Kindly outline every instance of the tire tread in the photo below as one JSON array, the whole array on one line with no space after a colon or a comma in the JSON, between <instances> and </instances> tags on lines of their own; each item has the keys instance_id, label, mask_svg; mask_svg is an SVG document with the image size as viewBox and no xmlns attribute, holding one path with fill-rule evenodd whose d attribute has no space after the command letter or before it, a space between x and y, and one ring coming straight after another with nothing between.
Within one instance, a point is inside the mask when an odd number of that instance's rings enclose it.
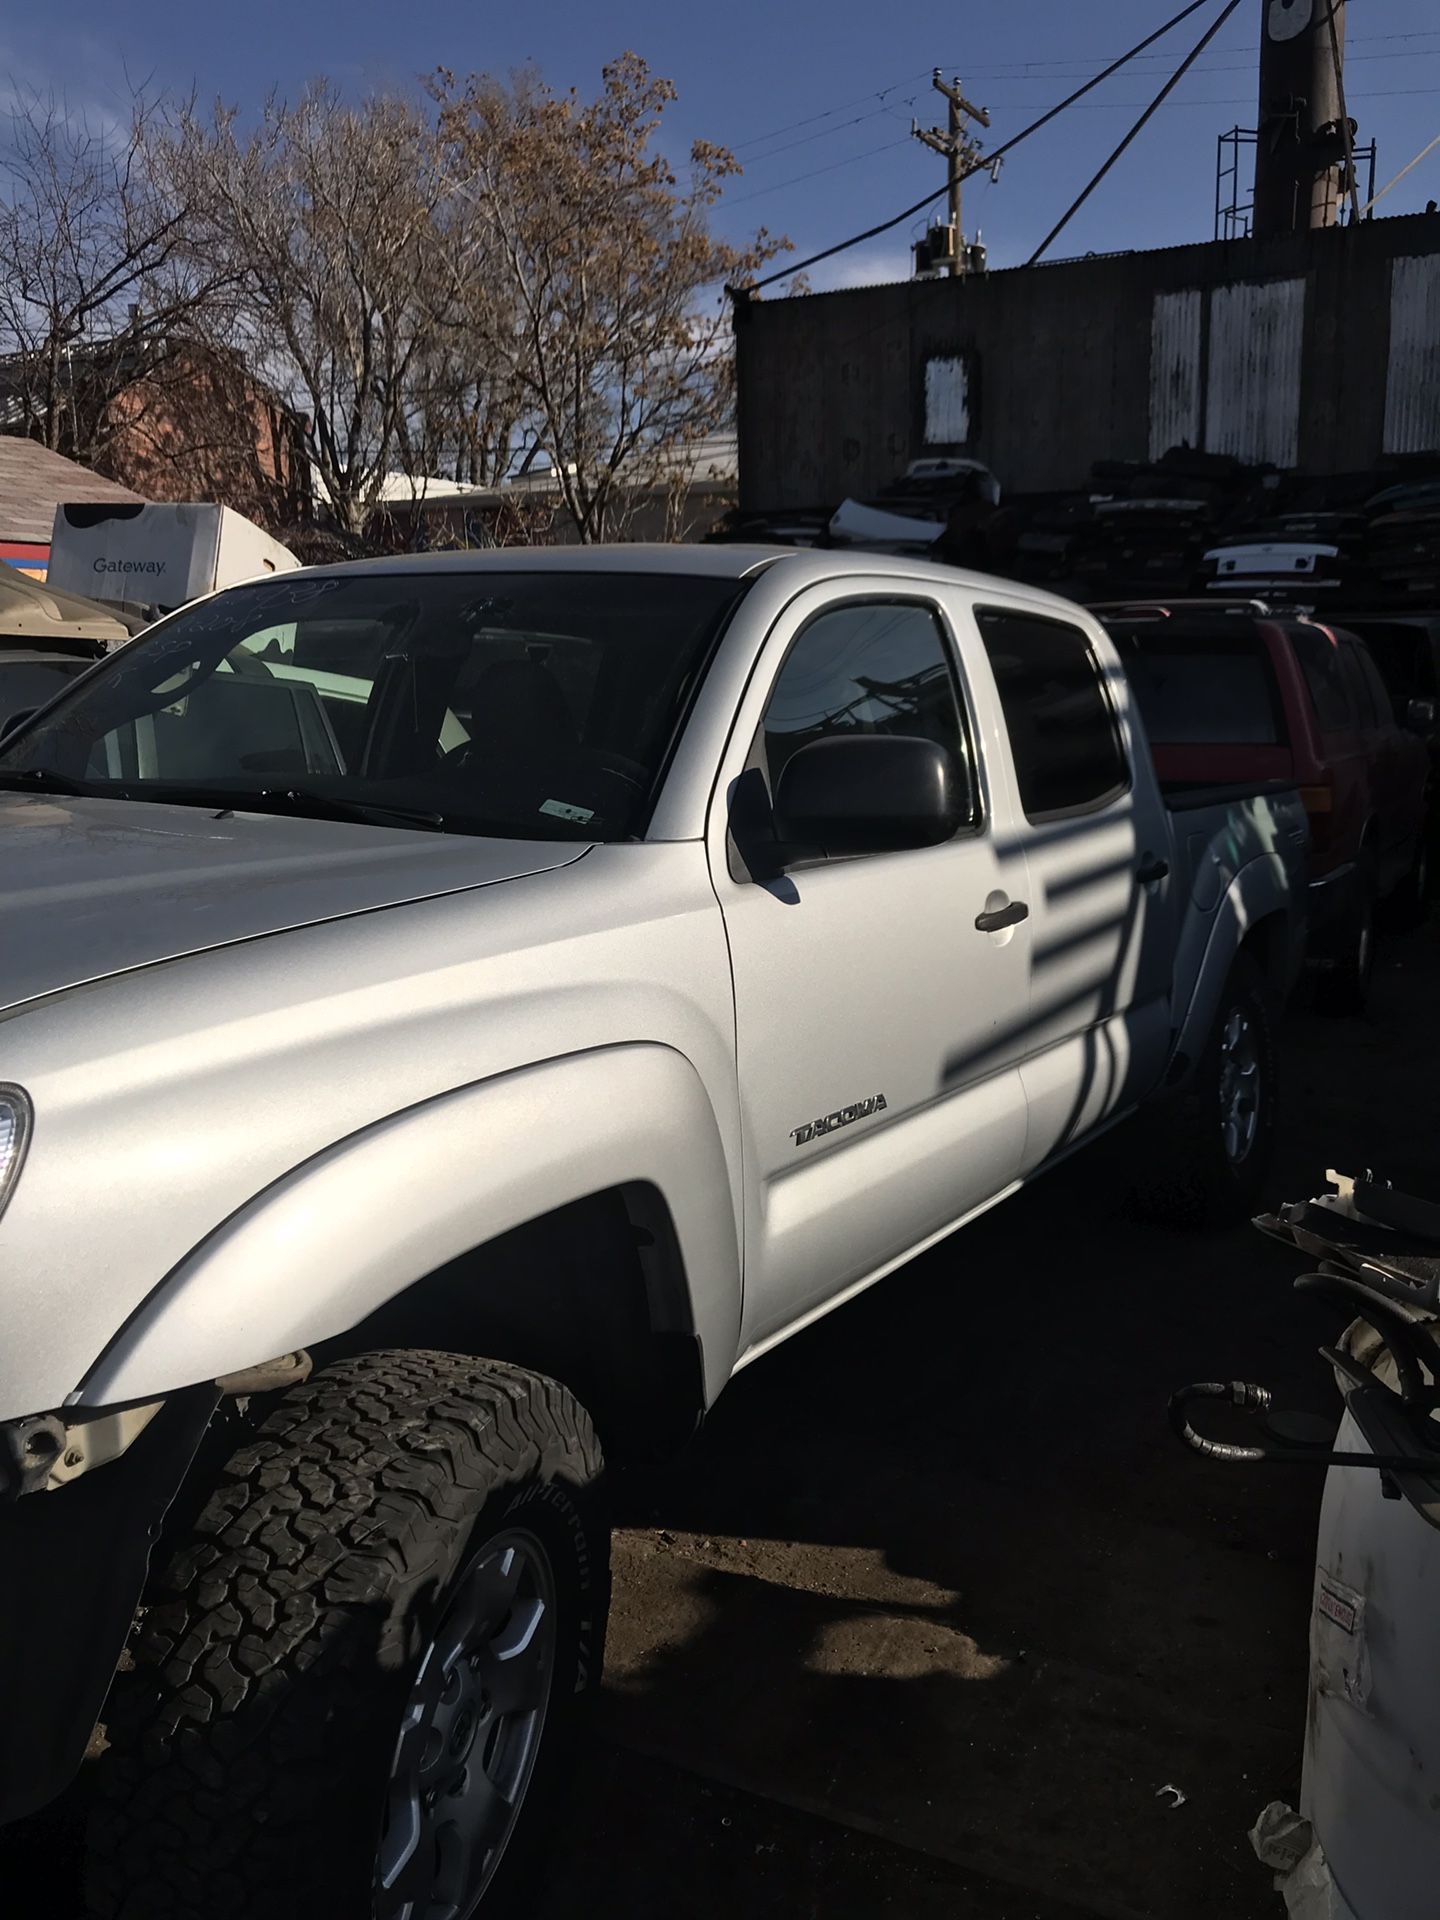
<instances>
[{"instance_id":1,"label":"tire tread","mask_svg":"<svg viewBox=\"0 0 1440 1920\"><path fill-rule=\"evenodd\" d=\"M136 1670L112 1691L87 1863L90 1912L99 1920L275 1920L298 1912L296 1868L317 1823L332 1817L336 1745L346 1729L373 1735L376 1709L365 1698L368 1671L400 1671L417 1652L410 1597L431 1583L437 1592L487 1496L538 1476L570 1485L578 1498L600 1478L602 1461L590 1421L563 1386L515 1367L438 1352L411 1350L360 1355L287 1390L251 1439L234 1452L190 1535L152 1583L130 1644ZM302 1674L307 1711L284 1714ZM272 1791L283 1768L286 1793Z\"/></svg>"}]
</instances>

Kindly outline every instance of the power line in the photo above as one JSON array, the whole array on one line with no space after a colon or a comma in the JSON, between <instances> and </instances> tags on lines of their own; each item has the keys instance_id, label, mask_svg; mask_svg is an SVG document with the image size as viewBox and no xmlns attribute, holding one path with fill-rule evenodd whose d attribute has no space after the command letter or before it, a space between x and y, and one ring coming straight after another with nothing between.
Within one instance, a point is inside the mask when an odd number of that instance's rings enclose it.
<instances>
[{"instance_id":1,"label":"power line","mask_svg":"<svg viewBox=\"0 0 1440 1920\"><path fill-rule=\"evenodd\" d=\"M896 110L887 101L866 112L769 149L764 153L750 156L742 165L746 168L758 164L799 147L825 138ZM918 93L906 99L903 104L914 106Z\"/></svg>"},{"instance_id":2,"label":"power line","mask_svg":"<svg viewBox=\"0 0 1440 1920\"><path fill-rule=\"evenodd\" d=\"M751 147L763 144L782 135L833 117L854 107L867 105L870 101L880 99L906 85L928 77L929 68L917 73L907 74L877 90L873 89L866 94L781 126L738 143L731 149L738 157Z\"/></svg>"},{"instance_id":3,"label":"power line","mask_svg":"<svg viewBox=\"0 0 1440 1920\"><path fill-rule=\"evenodd\" d=\"M1440 58L1440 47L1379 55L1356 55L1346 52L1346 64L1351 65L1366 61L1401 61L1412 64L1419 60ZM1255 68L1253 59L1248 61L1229 62L1211 61L1198 63L1193 70L1198 73L1252 73ZM999 79L1001 83L1040 84L1072 76L1056 74L1011 72L1003 75L987 75L992 79Z\"/></svg>"},{"instance_id":4,"label":"power line","mask_svg":"<svg viewBox=\"0 0 1440 1920\"><path fill-rule=\"evenodd\" d=\"M1064 71L1085 70L1091 62L1084 56L1045 61L1009 62L987 66L966 62L968 71L986 77L1006 77L1032 74L1041 78L1065 77ZM1407 57L1402 54L1353 54L1350 49L1360 44L1405 43L1440 37L1440 28L1381 35L1359 35L1347 33L1347 59L1390 59ZM1219 51L1249 56L1247 65L1232 70L1251 71L1259 50L1258 45L1248 44L1243 46L1227 47ZM1163 62L1169 56L1156 54L1133 56L1138 63Z\"/></svg>"},{"instance_id":5,"label":"power line","mask_svg":"<svg viewBox=\"0 0 1440 1920\"><path fill-rule=\"evenodd\" d=\"M848 156L781 181L751 191L733 198L726 198L723 204L728 209L762 196L781 191L788 187L909 144L909 135Z\"/></svg>"},{"instance_id":6,"label":"power line","mask_svg":"<svg viewBox=\"0 0 1440 1920\"><path fill-rule=\"evenodd\" d=\"M1131 59L1143 52L1206 4L1209 0L1190 0L1188 4L1170 20L1147 36L1126 54L1113 61L1098 74L990 154L979 165L989 167L1110 77ZM743 291L752 294L782 278L790 278L807 268L891 229L927 209L949 189L931 193L896 215L811 256L767 276ZM1232 11L1239 0L1232 0L1225 17Z\"/></svg>"},{"instance_id":7,"label":"power line","mask_svg":"<svg viewBox=\"0 0 1440 1920\"><path fill-rule=\"evenodd\" d=\"M1032 255L1028 264L1034 265L1095 190L1148 123L1230 17L1238 10L1242 0L1228 0L1222 12L1201 37L1190 54L1179 64L1154 98Z\"/></svg>"},{"instance_id":8,"label":"power line","mask_svg":"<svg viewBox=\"0 0 1440 1920\"><path fill-rule=\"evenodd\" d=\"M1402 180L1426 159L1430 153L1440 147L1440 135L1437 135L1360 210L1360 218L1365 215Z\"/></svg>"},{"instance_id":9,"label":"power line","mask_svg":"<svg viewBox=\"0 0 1440 1920\"><path fill-rule=\"evenodd\" d=\"M1169 109L1205 109L1255 106L1255 96L1248 95L1236 97L1187 99L1171 99L1165 103ZM1350 101L1378 101L1404 97L1436 97L1440 92L1440 87L1428 86L1412 88L1395 88L1347 94ZM1083 103L1076 111L1114 111L1137 110L1147 103L1139 100L1114 100ZM1007 103L993 109L996 113L1024 111L1022 103Z\"/></svg>"},{"instance_id":10,"label":"power line","mask_svg":"<svg viewBox=\"0 0 1440 1920\"><path fill-rule=\"evenodd\" d=\"M895 110L887 97L928 76L931 69L903 76L879 89L751 137L731 148L738 159L748 154L747 167L842 129L823 126L801 139L756 155L751 150L783 135L830 120L854 107L868 107L873 100L881 103L841 125L846 128ZM981 77L1035 83L1069 77L1077 70L1084 72L1090 63L1076 59L975 66L965 63L968 72ZM1384 35L1347 35L1346 65L1362 61L1440 59L1440 46L1411 53L1357 54L1350 50L1357 44L1384 42L1413 42L1422 38L1440 39L1440 29ZM1193 72L1253 72L1257 47L1225 49L1251 57L1242 61L1198 63ZM1169 59L1167 55L1148 54L1132 56L1136 65Z\"/></svg>"}]
</instances>

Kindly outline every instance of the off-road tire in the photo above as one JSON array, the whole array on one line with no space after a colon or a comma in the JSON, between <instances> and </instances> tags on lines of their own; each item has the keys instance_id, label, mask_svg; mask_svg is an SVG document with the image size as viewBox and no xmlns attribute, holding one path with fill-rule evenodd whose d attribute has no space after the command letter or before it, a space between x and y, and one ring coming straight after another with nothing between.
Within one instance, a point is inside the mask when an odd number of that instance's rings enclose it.
<instances>
[{"instance_id":1,"label":"off-road tire","mask_svg":"<svg viewBox=\"0 0 1440 1920\"><path fill-rule=\"evenodd\" d=\"M1279 1095L1274 996L1259 967L1247 953L1240 953L1232 966L1205 1049L1187 1085L1146 1112L1137 1135L1141 1164L1131 1195L1132 1211L1146 1221L1190 1229L1217 1229L1250 1219L1255 1212L1273 1154L1279 1116ZM1257 1125L1252 1146L1237 1162L1226 1152L1222 1124L1221 1095L1222 1044L1231 1012L1239 1008L1254 1034L1258 1059Z\"/></svg>"},{"instance_id":2,"label":"off-road tire","mask_svg":"<svg viewBox=\"0 0 1440 1920\"><path fill-rule=\"evenodd\" d=\"M288 1391L229 1462L193 1528L151 1582L130 1650L135 1667L117 1676L103 1721L110 1749L99 1762L86 1868L89 1912L109 1920L369 1920L380 1823L402 1710L429 1631L459 1573L497 1532L522 1526L542 1543L554 1576L557 1646L543 1737L520 1815L479 1911L484 1920L507 1910L524 1888L526 1856L566 1779L566 1750L583 1693L599 1680L608 1596L608 1537L601 1510L601 1456L588 1417L561 1385L516 1368L436 1352L400 1351L349 1359Z\"/></svg>"}]
</instances>

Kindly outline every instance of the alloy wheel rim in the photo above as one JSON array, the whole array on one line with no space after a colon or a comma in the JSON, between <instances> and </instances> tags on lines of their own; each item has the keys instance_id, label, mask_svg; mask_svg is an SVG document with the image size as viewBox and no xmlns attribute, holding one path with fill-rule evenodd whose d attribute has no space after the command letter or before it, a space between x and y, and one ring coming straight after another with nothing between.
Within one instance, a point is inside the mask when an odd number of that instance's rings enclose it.
<instances>
[{"instance_id":1,"label":"alloy wheel rim","mask_svg":"<svg viewBox=\"0 0 1440 1920\"><path fill-rule=\"evenodd\" d=\"M1226 1156L1233 1167L1242 1164L1252 1151L1259 1131L1261 1088L1259 1049L1254 1024L1242 1007L1230 1008L1222 1028L1220 1046L1220 1114L1222 1139Z\"/></svg>"},{"instance_id":2,"label":"alloy wheel rim","mask_svg":"<svg viewBox=\"0 0 1440 1920\"><path fill-rule=\"evenodd\" d=\"M493 1879L519 1816L541 1743L555 1666L556 1614L553 1571L541 1542L525 1530L513 1529L491 1538L466 1568L419 1663L397 1736L375 1869L374 1920L470 1920Z\"/></svg>"}]
</instances>

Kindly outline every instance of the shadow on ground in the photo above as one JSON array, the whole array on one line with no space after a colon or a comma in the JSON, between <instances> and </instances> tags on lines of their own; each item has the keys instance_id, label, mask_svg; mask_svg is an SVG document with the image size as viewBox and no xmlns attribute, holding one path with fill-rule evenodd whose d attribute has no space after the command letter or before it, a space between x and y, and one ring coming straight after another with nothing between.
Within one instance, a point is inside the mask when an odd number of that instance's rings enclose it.
<instances>
[{"instance_id":1,"label":"shadow on ground","mask_svg":"<svg viewBox=\"0 0 1440 1920\"><path fill-rule=\"evenodd\" d=\"M1249 1377L1274 1385L1285 1403L1333 1411L1338 1402L1315 1348L1338 1330L1334 1315L1291 1292L1299 1262L1249 1229L1197 1239L1135 1225L1119 1209L1129 1142L1120 1133L738 1377L685 1463L625 1482L604 1721L611 1740L709 1779L894 1842L1014 1889L1108 1916L1266 1916L1275 1900L1244 1839L1263 1802L1297 1794L1318 1473L1212 1467L1177 1449L1164 1425L1167 1392L1187 1379ZM1287 1119L1271 1199L1318 1191L1327 1166L1371 1167L1434 1190L1438 951L1429 936L1388 950L1368 1019L1338 1024L1300 1014L1287 1039Z\"/></svg>"}]
</instances>

